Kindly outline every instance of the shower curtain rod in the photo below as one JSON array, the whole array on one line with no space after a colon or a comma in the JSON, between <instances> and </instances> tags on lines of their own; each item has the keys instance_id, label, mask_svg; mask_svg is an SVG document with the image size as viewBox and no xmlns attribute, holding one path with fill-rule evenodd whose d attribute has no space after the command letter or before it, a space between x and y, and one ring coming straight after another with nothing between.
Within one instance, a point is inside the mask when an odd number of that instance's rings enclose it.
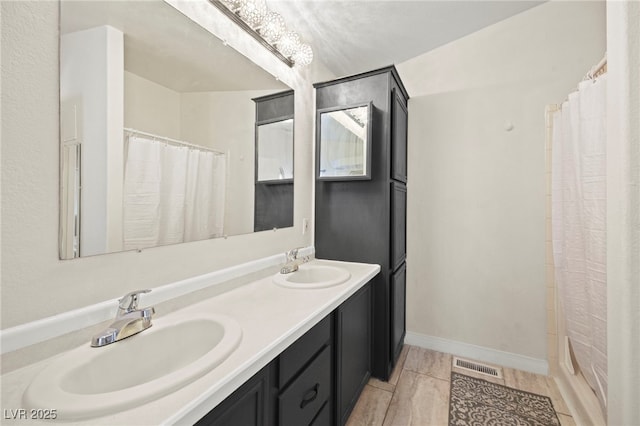
<instances>
[{"instance_id":1,"label":"shower curtain rod","mask_svg":"<svg viewBox=\"0 0 640 426\"><path fill-rule=\"evenodd\" d=\"M180 145L181 146L185 146L201 150L209 151L219 155L225 155L225 152L206 147L193 144L187 142L174 139L145 132L130 128L124 128L125 132L149 137L153 139L157 139L168 143Z\"/></svg>"},{"instance_id":2,"label":"shower curtain rod","mask_svg":"<svg viewBox=\"0 0 640 426\"><path fill-rule=\"evenodd\" d=\"M583 78L582 81L594 80L596 78L603 75L607 72L607 55L605 51L604 57L594 66L591 69ZM568 101L568 94L562 103L558 104L558 108L562 110L563 103ZM574 91L578 91L577 87Z\"/></svg>"},{"instance_id":3,"label":"shower curtain rod","mask_svg":"<svg viewBox=\"0 0 640 426\"><path fill-rule=\"evenodd\" d=\"M584 78L583 80L590 80L595 78L607 72L607 54L605 53L604 57L601 59L599 63L594 66Z\"/></svg>"}]
</instances>

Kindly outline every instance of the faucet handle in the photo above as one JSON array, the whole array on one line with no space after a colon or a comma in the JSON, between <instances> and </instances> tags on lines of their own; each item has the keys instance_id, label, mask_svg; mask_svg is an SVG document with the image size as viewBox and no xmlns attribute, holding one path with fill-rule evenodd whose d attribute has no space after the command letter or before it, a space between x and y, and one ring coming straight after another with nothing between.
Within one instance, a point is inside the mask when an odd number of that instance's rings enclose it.
<instances>
[{"instance_id":1,"label":"faucet handle","mask_svg":"<svg viewBox=\"0 0 640 426\"><path fill-rule=\"evenodd\" d=\"M140 294L147 293L151 292L151 289L146 289L144 290L136 290L128 293L118 300L119 302L118 311L118 315L122 315L133 311L138 308L138 299Z\"/></svg>"},{"instance_id":2,"label":"faucet handle","mask_svg":"<svg viewBox=\"0 0 640 426\"><path fill-rule=\"evenodd\" d=\"M298 251L301 249L303 249L303 247L297 247L286 252L286 261L289 262L293 261L293 260L297 259Z\"/></svg>"}]
</instances>

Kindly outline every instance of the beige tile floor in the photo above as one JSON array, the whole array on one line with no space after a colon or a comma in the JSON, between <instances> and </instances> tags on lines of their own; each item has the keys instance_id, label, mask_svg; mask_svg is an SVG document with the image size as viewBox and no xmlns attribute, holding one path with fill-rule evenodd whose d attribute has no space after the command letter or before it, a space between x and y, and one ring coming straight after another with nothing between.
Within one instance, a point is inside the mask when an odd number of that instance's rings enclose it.
<instances>
[{"instance_id":1,"label":"beige tile floor","mask_svg":"<svg viewBox=\"0 0 640 426\"><path fill-rule=\"evenodd\" d=\"M452 367L452 355L412 346L405 344L396 367L387 383L372 378L366 386L347 423L348 426L371 426L378 425L391 426L410 425L419 426L440 425L447 426L448 420L450 378ZM493 378L454 368L454 371L491 381L499 384L550 397L562 426L575 425L570 413L558 390L553 378L513 369L503 367L503 379Z\"/></svg>"}]
</instances>

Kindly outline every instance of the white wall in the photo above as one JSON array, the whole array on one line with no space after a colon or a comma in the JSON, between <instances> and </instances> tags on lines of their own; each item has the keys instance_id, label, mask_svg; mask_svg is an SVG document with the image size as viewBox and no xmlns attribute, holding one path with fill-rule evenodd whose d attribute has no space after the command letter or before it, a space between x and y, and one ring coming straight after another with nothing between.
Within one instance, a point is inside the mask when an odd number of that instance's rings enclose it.
<instances>
[{"instance_id":1,"label":"white wall","mask_svg":"<svg viewBox=\"0 0 640 426\"><path fill-rule=\"evenodd\" d=\"M411 96L409 103L409 168L407 290L407 329L413 333L492 349L544 361L546 357L545 238L545 165L544 152L545 130L544 112L546 104L560 102L577 84L588 70L601 59L605 51L605 10L603 2L555 2L551 1L401 64L398 70ZM513 124L513 130L505 131L508 124Z\"/></svg>"},{"instance_id":2,"label":"white wall","mask_svg":"<svg viewBox=\"0 0 640 426\"><path fill-rule=\"evenodd\" d=\"M228 182L226 195L227 207L225 211L225 234L234 235L254 232L254 178L255 136L255 103L250 99L270 93L261 91L229 91L227 92L211 92L185 93L181 95L182 106L181 113L183 129L182 136L185 140L222 151L228 154ZM224 112L230 110L234 111L233 115Z\"/></svg>"},{"instance_id":3,"label":"white wall","mask_svg":"<svg viewBox=\"0 0 640 426\"><path fill-rule=\"evenodd\" d=\"M311 69L300 70L290 69L204 0L183 2L171 0L179 7L204 26L295 90L295 133L296 137L294 223L293 228L149 249L141 252L124 252L64 261L60 261L58 253L59 117L58 23L58 2L33 1L1 2L2 66L2 242L2 311L1 315L3 329L87 305L118 297L130 290L157 286L266 256L283 252L292 247L311 245L310 232L303 236L301 232L302 218L311 218L312 194L313 99Z\"/></svg>"},{"instance_id":4,"label":"white wall","mask_svg":"<svg viewBox=\"0 0 640 426\"><path fill-rule=\"evenodd\" d=\"M175 139L181 139L181 126L180 117L181 103L180 93L127 71L124 71L124 127L138 130Z\"/></svg>"},{"instance_id":5,"label":"white wall","mask_svg":"<svg viewBox=\"0 0 640 426\"><path fill-rule=\"evenodd\" d=\"M607 92L607 265L608 287L607 295L608 329L608 399L607 422L611 425L640 425L640 370L637 365L640 355L640 2L609 1L607 5L607 39L608 61Z\"/></svg>"}]
</instances>

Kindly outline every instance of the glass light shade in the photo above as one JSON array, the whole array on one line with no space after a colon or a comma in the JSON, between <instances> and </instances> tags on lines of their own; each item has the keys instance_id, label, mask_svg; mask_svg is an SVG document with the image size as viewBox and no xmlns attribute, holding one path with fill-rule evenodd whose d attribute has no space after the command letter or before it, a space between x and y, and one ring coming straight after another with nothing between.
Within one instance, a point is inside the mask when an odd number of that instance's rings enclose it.
<instances>
[{"instance_id":1,"label":"glass light shade","mask_svg":"<svg viewBox=\"0 0 640 426\"><path fill-rule=\"evenodd\" d=\"M238 13L243 20L250 26L254 28L258 27L263 21L267 14L267 8L265 0L242 0L241 3L240 9Z\"/></svg>"},{"instance_id":2,"label":"glass light shade","mask_svg":"<svg viewBox=\"0 0 640 426\"><path fill-rule=\"evenodd\" d=\"M303 66L307 66L312 62L313 58L313 51L310 45L306 44L307 43L303 43L299 45L299 46L296 52L293 53L292 59L296 65Z\"/></svg>"},{"instance_id":3,"label":"glass light shade","mask_svg":"<svg viewBox=\"0 0 640 426\"><path fill-rule=\"evenodd\" d=\"M278 49L282 55L288 58L292 57L293 55L298 49L300 45L300 39L297 33L293 31L287 31L280 39L277 45Z\"/></svg>"},{"instance_id":4,"label":"glass light shade","mask_svg":"<svg viewBox=\"0 0 640 426\"><path fill-rule=\"evenodd\" d=\"M240 7L242 3L242 0L222 0L222 3L233 12L237 11Z\"/></svg>"},{"instance_id":5,"label":"glass light shade","mask_svg":"<svg viewBox=\"0 0 640 426\"><path fill-rule=\"evenodd\" d=\"M275 12L269 11L263 21L259 31L262 36L267 42L272 44L277 42L282 36L286 30L285 23L283 17L279 14Z\"/></svg>"}]
</instances>

